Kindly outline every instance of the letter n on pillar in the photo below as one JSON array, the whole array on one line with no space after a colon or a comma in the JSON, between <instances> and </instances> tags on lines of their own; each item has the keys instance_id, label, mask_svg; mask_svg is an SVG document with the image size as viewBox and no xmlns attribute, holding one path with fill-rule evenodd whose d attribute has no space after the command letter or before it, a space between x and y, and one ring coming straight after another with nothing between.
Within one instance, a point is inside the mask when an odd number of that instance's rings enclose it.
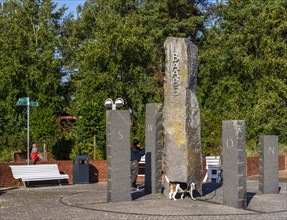
<instances>
[{"instance_id":1,"label":"letter n on pillar","mask_svg":"<svg viewBox=\"0 0 287 220\"><path fill-rule=\"evenodd\" d=\"M229 206L237 208L246 208L247 203L246 196L246 161L245 130L245 120L231 120L229 121L222 121L222 135L223 157L223 204Z\"/></svg>"},{"instance_id":2,"label":"letter n on pillar","mask_svg":"<svg viewBox=\"0 0 287 220\"><path fill-rule=\"evenodd\" d=\"M106 128L107 160L107 174L108 178L107 185L108 190L107 194L107 198L108 202L129 201L131 200L131 196L130 163L130 116L129 111L125 110L108 110L106 116Z\"/></svg>"},{"instance_id":3,"label":"letter n on pillar","mask_svg":"<svg viewBox=\"0 0 287 220\"><path fill-rule=\"evenodd\" d=\"M270 135L266 136L260 136L259 139L259 191L263 193L270 193L277 194L279 191L279 186L278 165L278 136L273 135Z\"/></svg>"}]
</instances>

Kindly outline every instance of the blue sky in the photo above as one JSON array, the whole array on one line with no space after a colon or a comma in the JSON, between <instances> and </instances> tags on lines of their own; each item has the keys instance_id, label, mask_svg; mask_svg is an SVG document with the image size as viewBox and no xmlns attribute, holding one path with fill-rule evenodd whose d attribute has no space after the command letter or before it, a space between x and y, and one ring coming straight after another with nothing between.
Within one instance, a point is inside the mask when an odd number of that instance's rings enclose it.
<instances>
[{"instance_id":1,"label":"blue sky","mask_svg":"<svg viewBox=\"0 0 287 220\"><path fill-rule=\"evenodd\" d=\"M66 14L73 13L77 12L76 11L77 6L81 4L82 6L86 0L53 0L56 4L57 2L57 6L60 7L64 5L66 5L68 8L66 12Z\"/></svg>"}]
</instances>

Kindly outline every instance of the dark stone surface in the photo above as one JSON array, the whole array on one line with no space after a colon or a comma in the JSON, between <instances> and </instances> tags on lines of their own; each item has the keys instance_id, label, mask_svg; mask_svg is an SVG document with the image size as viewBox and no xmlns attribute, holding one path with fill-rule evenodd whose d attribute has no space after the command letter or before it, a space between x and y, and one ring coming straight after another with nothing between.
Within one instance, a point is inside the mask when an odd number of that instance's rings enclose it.
<instances>
[{"instance_id":1,"label":"dark stone surface","mask_svg":"<svg viewBox=\"0 0 287 220\"><path fill-rule=\"evenodd\" d=\"M164 165L165 173L171 181L188 182L195 182L197 185L197 189L201 194L201 187L203 175L202 170L201 124L200 113L196 92L197 82L196 83L197 73L197 65L198 49L192 42L184 38L178 38L168 37L164 44L166 57L164 92L163 122L164 132Z\"/></svg>"},{"instance_id":2,"label":"dark stone surface","mask_svg":"<svg viewBox=\"0 0 287 220\"><path fill-rule=\"evenodd\" d=\"M146 124L145 135L146 133L145 142L146 153L145 170L145 191L148 193L160 193L162 184L161 182L162 172L162 147L163 149L162 142L162 104L158 103L152 103L146 105Z\"/></svg>"},{"instance_id":3,"label":"dark stone surface","mask_svg":"<svg viewBox=\"0 0 287 220\"><path fill-rule=\"evenodd\" d=\"M111 110L107 112L107 125L106 129L107 139L106 141L107 145L107 173L108 179L107 184L108 190L108 194L107 196L108 202L129 201L131 200L131 191L130 168L130 115L128 110Z\"/></svg>"},{"instance_id":4,"label":"dark stone surface","mask_svg":"<svg viewBox=\"0 0 287 220\"><path fill-rule=\"evenodd\" d=\"M223 132L222 130L223 162L223 204L229 206L237 208L246 208L247 203L246 196L246 164L245 127L245 120L231 120L229 121L223 121L222 124Z\"/></svg>"},{"instance_id":5,"label":"dark stone surface","mask_svg":"<svg viewBox=\"0 0 287 220\"><path fill-rule=\"evenodd\" d=\"M278 165L278 136L272 135L268 135L270 136L260 136L259 139L259 188L260 192L265 193L278 193L279 189Z\"/></svg>"}]
</instances>

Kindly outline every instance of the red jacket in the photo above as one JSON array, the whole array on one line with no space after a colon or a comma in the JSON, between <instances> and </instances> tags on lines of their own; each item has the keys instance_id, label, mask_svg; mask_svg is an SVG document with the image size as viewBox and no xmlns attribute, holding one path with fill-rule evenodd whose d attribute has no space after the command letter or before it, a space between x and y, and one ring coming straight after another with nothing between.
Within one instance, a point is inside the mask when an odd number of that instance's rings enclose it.
<instances>
[{"instance_id":1,"label":"red jacket","mask_svg":"<svg viewBox=\"0 0 287 220\"><path fill-rule=\"evenodd\" d=\"M37 161L39 158L38 152L37 148L33 147L31 153L31 157L32 161Z\"/></svg>"}]
</instances>

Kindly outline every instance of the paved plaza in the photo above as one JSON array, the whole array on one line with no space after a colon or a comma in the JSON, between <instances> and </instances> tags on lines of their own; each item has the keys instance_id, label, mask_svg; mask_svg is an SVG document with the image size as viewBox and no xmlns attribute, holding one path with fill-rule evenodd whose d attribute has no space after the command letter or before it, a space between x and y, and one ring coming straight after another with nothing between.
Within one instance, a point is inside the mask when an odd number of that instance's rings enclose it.
<instances>
[{"instance_id":1,"label":"paved plaza","mask_svg":"<svg viewBox=\"0 0 287 220\"><path fill-rule=\"evenodd\" d=\"M59 186L55 185L37 186L1 189L0 194L0 219L55 219L79 219L83 220L88 219L157 219L165 220L196 219L230 219L234 220L238 219L242 220L249 219L278 219L287 220L287 181L279 181L280 190L279 194L260 194L258 188L258 181L254 180L247 180L247 188L248 206L246 210L223 206L223 189L222 184L216 183L207 183L203 184L203 190L204 196L198 197L196 201L191 200L190 197L186 197L182 200L173 201L168 199L162 194L145 194L144 191L132 191L132 201L107 203L107 183L65 185Z\"/></svg>"}]
</instances>

